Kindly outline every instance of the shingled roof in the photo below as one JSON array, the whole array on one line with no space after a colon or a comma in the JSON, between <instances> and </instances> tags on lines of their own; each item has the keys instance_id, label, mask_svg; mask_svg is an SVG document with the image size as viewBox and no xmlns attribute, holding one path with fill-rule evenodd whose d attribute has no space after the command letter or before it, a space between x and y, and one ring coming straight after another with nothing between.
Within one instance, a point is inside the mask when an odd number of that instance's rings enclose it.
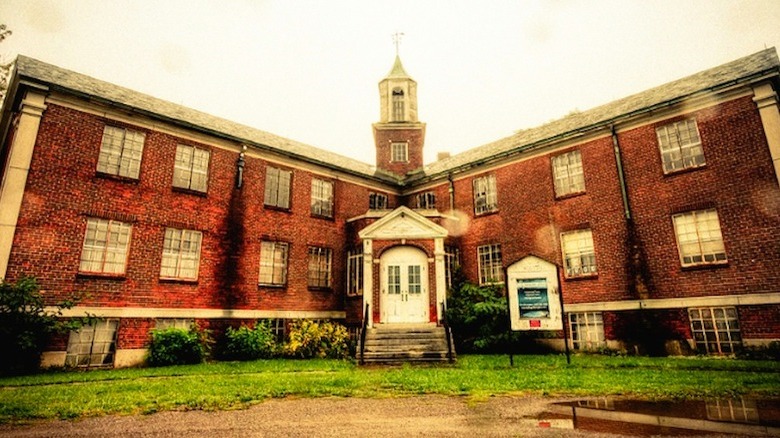
<instances>
[{"instance_id":1,"label":"shingled roof","mask_svg":"<svg viewBox=\"0 0 780 438\"><path fill-rule=\"evenodd\" d=\"M317 164L366 177L372 177L390 183L398 183L398 177L389 173L385 173L366 163L302 143L179 105L113 84L43 62L20 54L16 62L16 72L20 79L42 84L52 89L79 95L114 105L123 106L156 119L161 119L261 149L279 153Z\"/></svg>"},{"instance_id":2,"label":"shingled roof","mask_svg":"<svg viewBox=\"0 0 780 438\"><path fill-rule=\"evenodd\" d=\"M770 48L722 65L624 98L589 110L572 114L563 118L538 127L520 131L513 135L441 160L424 167L423 171L410 175L408 181L413 182L438 176L504 157L519 153L530 148L586 131L605 127L630 117L706 92L714 91L766 76L780 74L780 62L775 48Z\"/></svg>"}]
</instances>

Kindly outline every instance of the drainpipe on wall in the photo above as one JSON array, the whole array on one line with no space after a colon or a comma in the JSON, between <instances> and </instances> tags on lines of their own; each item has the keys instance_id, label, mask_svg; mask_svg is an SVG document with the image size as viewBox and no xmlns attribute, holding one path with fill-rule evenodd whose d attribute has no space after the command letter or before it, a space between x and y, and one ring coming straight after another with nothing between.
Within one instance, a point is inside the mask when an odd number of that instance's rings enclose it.
<instances>
[{"instance_id":1,"label":"drainpipe on wall","mask_svg":"<svg viewBox=\"0 0 780 438\"><path fill-rule=\"evenodd\" d=\"M613 124L610 126L613 149L615 156L616 164L622 199L624 210L625 219L630 221L632 219L630 207L627 193L627 189L621 155L618 139L615 127Z\"/></svg>"}]
</instances>

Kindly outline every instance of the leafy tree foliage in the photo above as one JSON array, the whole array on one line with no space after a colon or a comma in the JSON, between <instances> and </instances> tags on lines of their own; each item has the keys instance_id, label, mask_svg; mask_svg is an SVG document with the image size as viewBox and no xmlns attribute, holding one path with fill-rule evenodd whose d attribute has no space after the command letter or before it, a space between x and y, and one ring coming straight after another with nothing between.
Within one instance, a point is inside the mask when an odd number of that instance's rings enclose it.
<instances>
[{"instance_id":1,"label":"leafy tree foliage","mask_svg":"<svg viewBox=\"0 0 780 438\"><path fill-rule=\"evenodd\" d=\"M12 64L11 62L7 63L0 63L0 103L1 105L5 97L8 85L8 76L9 76ZM5 39L12 34L12 31L4 24L0 24L0 43Z\"/></svg>"}]
</instances>

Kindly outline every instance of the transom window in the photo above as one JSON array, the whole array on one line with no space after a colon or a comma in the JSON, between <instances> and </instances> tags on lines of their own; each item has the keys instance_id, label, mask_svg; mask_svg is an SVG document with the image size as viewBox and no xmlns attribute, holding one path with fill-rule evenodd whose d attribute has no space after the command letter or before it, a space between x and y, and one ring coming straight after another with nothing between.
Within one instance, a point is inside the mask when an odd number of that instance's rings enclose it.
<instances>
[{"instance_id":1,"label":"transom window","mask_svg":"<svg viewBox=\"0 0 780 438\"><path fill-rule=\"evenodd\" d=\"M579 313L570 313L569 318L571 333L571 344L573 349L578 350L591 350L603 347L606 345L604 330L603 317L600 312L581 312Z\"/></svg>"},{"instance_id":2,"label":"transom window","mask_svg":"<svg viewBox=\"0 0 780 438\"><path fill-rule=\"evenodd\" d=\"M492 244L477 247L480 284L493 284L503 282L503 270L502 263L501 248L499 244Z\"/></svg>"},{"instance_id":3,"label":"transom window","mask_svg":"<svg viewBox=\"0 0 780 438\"><path fill-rule=\"evenodd\" d=\"M80 262L79 271L86 273L113 274L125 274L127 259L132 225L118 221L94 218L88 218Z\"/></svg>"},{"instance_id":4,"label":"transom window","mask_svg":"<svg viewBox=\"0 0 780 438\"><path fill-rule=\"evenodd\" d=\"M314 288L331 288L331 251L329 248L315 247L309 247L308 254L308 286Z\"/></svg>"},{"instance_id":5,"label":"transom window","mask_svg":"<svg viewBox=\"0 0 780 438\"><path fill-rule=\"evenodd\" d=\"M434 192L424 192L426 193L421 193L416 196L416 203L418 209L436 209L436 200Z\"/></svg>"},{"instance_id":6,"label":"transom window","mask_svg":"<svg viewBox=\"0 0 780 438\"><path fill-rule=\"evenodd\" d=\"M494 175L486 175L486 176L475 178L473 181L473 187L475 210L475 214L482 214L498 210L497 201L496 180Z\"/></svg>"},{"instance_id":7,"label":"transom window","mask_svg":"<svg viewBox=\"0 0 780 438\"><path fill-rule=\"evenodd\" d=\"M705 308L689 308L689 316L692 332L697 349L700 353L715 354L733 354L741 347L742 343L739 323L736 308L732 307L709 307Z\"/></svg>"},{"instance_id":8,"label":"transom window","mask_svg":"<svg viewBox=\"0 0 780 438\"><path fill-rule=\"evenodd\" d=\"M137 179L140 172L140 166L143 150L145 138L145 134L142 132L109 126L105 126L97 166L97 171L108 174Z\"/></svg>"},{"instance_id":9,"label":"transom window","mask_svg":"<svg viewBox=\"0 0 780 438\"><path fill-rule=\"evenodd\" d=\"M183 145L177 145L174 172L173 187L182 188L202 192L207 192L208 169L210 156L209 151L191 146Z\"/></svg>"},{"instance_id":10,"label":"transom window","mask_svg":"<svg viewBox=\"0 0 780 438\"><path fill-rule=\"evenodd\" d=\"M387 195L379 193L369 193L369 208L372 209L382 210L388 208L388 200Z\"/></svg>"},{"instance_id":11,"label":"transom window","mask_svg":"<svg viewBox=\"0 0 780 438\"><path fill-rule=\"evenodd\" d=\"M347 295L352 296L363 295L363 255L362 250L358 249L348 251L347 260Z\"/></svg>"},{"instance_id":12,"label":"transom window","mask_svg":"<svg viewBox=\"0 0 780 438\"><path fill-rule=\"evenodd\" d=\"M565 272L567 278L593 275L597 273L597 267L591 229L567 232L561 234L562 249Z\"/></svg>"},{"instance_id":13,"label":"transom window","mask_svg":"<svg viewBox=\"0 0 780 438\"><path fill-rule=\"evenodd\" d=\"M277 169L279 168L268 167L266 171L265 188L264 205L286 209L290 209L290 193L292 172L287 170Z\"/></svg>"},{"instance_id":14,"label":"transom window","mask_svg":"<svg viewBox=\"0 0 780 438\"><path fill-rule=\"evenodd\" d=\"M202 233L198 231L167 228L165 232L160 277L162 278L195 280L198 276Z\"/></svg>"},{"instance_id":15,"label":"transom window","mask_svg":"<svg viewBox=\"0 0 780 438\"><path fill-rule=\"evenodd\" d=\"M664 173L669 173L689 168L699 167L705 165L705 159L696 121L692 119L690 119L664 125L656 129L663 166Z\"/></svg>"},{"instance_id":16,"label":"transom window","mask_svg":"<svg viewBox=\"0 0 780 438\"><path fill-rule=\"evenodd\" d=\"M394 88L392 92L393 118L393 122L403 122L405 119L405 112L404 91L400 88Z\"/></svg>"},{"instance_id":17,"label":"transom window","mask_svg":"<svg viewBox=\"0 0 780 438\"><path fill-rule=\"evenodd\" d=\"M333 183L315 178L312 179L311 198L311 214L317 216L332 218L333 216Z\"/></svg>"},{"instance_id":18,"label":"transom window","mask_svg":"<svg viewBox=\"0 0 780 438\"><path fill-rule=\"evenodd\" d=\"M111 367L114 361L116 339L119 320L114 319L98 320L91 324L83 326L76 330L70 332L65 361L65 366L86 368L97 367Z\"/></svg>"},{"instance_id":19,"label":"transom window","mask_svg":"<svg viewBox=\"0 0 780 438\"><path fill-rule=\"evenodd\" d=\"M554 179L555 193L558 198L569 194L585 192L585 184L582 163L581 154L579 150L575 150L564 154L556 156L552 158L552 163Z\"/></svg>"},{"instance_id":20,"label":"transom window","mask_svg":"<svg viewBox=\"0 0 780 438\"><path fill-rule=\"evenodd\" d=\"M288 261L289 244L282 242L263 241L261 244L261 257L259 275L259 282L261 285L282 286L287 283Z\"/></svg>"},{"instance_id":21,"label":"transom window","mask_svg":"<svg viewBox=\"0 0 780 438\"><path fill-rule=\"evenodd\" d=\"M408 142L392 142L391 145L391 162L408 162Z\"/></svg>"},{"instance_id":22,"label":"transom window","mask_svg":"<svg viewBox=\"0 0 780 438\"><path fill-rule=\"evenodd\" d=\"M727 263L727 258L717 212L713 209L690 212L672 215L678 246L679 253L682 266L688 266L710 264Z\"/></svg>"}]
</instances>

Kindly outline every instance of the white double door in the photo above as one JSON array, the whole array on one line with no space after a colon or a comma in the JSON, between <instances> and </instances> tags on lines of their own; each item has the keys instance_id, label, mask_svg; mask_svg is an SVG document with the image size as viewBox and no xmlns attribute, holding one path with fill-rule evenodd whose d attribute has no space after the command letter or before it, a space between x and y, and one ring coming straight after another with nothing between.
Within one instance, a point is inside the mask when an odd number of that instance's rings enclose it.
<instances>
[{"instance_id":1,"label":"white double door","mask_svg":"<svg viewBox=\"0 0 780 438\"><path fill-rule=\"evenodd\" d=\"M411 247L397 247L387 251L382 255L380 264L381 274L381 300L380 305L382 323L402 323L429 322L429 309L428 266L426 254L419 249Z\"/></svg>"}]
</instances>

